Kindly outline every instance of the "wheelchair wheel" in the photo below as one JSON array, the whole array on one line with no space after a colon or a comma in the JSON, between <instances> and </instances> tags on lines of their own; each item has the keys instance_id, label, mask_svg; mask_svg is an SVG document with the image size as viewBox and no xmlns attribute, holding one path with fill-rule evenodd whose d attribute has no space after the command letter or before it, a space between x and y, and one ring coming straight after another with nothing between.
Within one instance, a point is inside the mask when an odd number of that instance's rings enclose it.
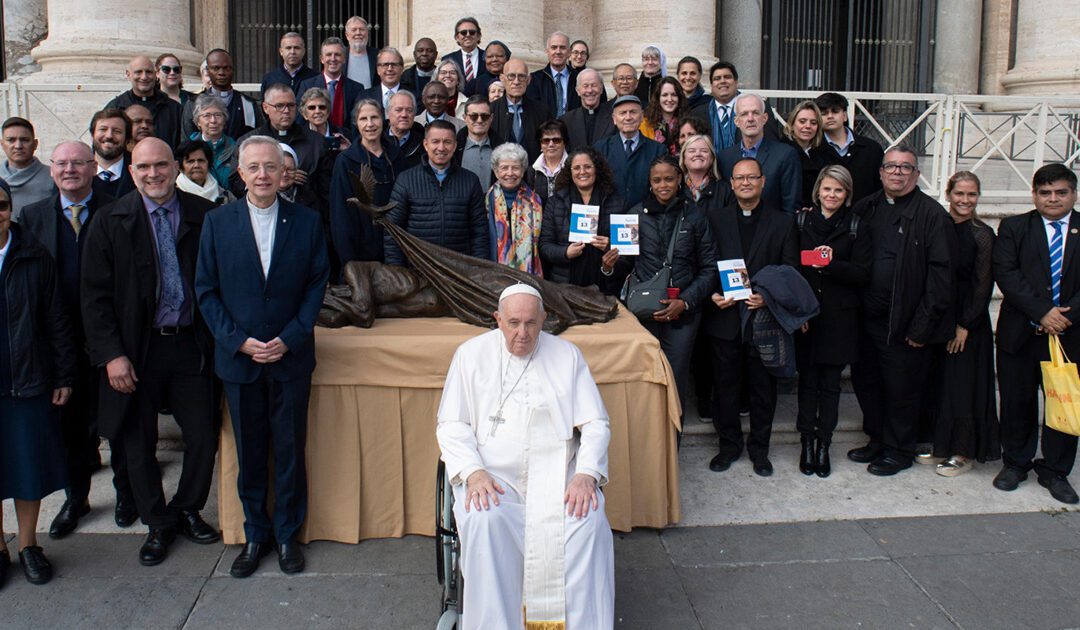
<instances>
[{"instance_id":1,"label":"wheelchair wheel","mask_svg":"<svg viewBox=\"0 0 1080 630\"><path fill-rule=\"evenodd\" d=\"M437 626L437 630L448 630L455 627L461 612L463 582L460 571L460 544L453 512L454 497L445 470L445 465L441 460L438 466L436 492L436 524L435 533L437 577L442 588L442 614Z\"/></svg>"}]
</instances>

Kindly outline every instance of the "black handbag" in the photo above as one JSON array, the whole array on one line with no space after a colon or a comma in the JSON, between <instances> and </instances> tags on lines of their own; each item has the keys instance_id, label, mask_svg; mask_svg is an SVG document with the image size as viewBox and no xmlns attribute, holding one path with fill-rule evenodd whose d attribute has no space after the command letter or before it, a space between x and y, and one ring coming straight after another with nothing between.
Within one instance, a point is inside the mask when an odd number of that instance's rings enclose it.
<instances>
[{"instance_id":1,"label":"black handbag","mask_svg":"<svg viewBox=\"0 0 1080 630\"><path fill-rule=\"evenodd\" d=\"M628 309L640 319L651 320L654 313L665 308L659 300L667 298L667 293L671 280L671 267L676 243L683 219L684 214L680 213L671 238L663 266L649 280L635 281L633 272L627 278L625 292L625 302Z\"/></svg>"}]
</instances>

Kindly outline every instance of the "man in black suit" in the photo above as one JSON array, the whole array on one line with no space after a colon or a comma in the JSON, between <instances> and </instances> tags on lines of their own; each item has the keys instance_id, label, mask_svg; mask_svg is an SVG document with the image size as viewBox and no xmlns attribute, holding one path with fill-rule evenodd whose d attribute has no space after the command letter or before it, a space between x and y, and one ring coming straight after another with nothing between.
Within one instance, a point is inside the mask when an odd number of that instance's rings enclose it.
<instances>
[{"instance_id":1,"label":"man in black suit","mask_svg":"<svg viewBox=\"0 0 1080 630\"><path fill-rule=\"evenodd\" d=\"M567 126L569 139L568 151L592 146L597 142L617 132L612 116L610 102L601 102L603 87L601 75L595 69L585 68L578 73L576 79L576 90L580 100L581 106L570 110L561 118Z\"/></svg>"},{"instance_id":2,"label":"man in black suit","mask_svg":"<svg viewBox=\"0 0 1080 630\"><path fill-rule=\"evenodd\" d=\"M528 154L530 163L536 160L540 153L540 148L536 135L536 131L540 124L552 118L550 111L544 103L530 98L526 94L531 77L524 61L513 57L504 66L501 78L506 90L505 97L493 102L493 130L500 137L523 146Z\"/></svg>"},{"instance_id":3,"label":"man in black suit","mask_svg":"<svg viewBox=\"0 0 1080 630\"><path fill-rule=\"evenodd\" d=\"M445 60L448 59L454 61L462 71L466 83L460 89L467 96L473 96L477 90L476 77L486 69L485 52L478 47L481 41L482 32L475 17L465 17L458 20L455 25L455 40L461 48L441 57Z\"/></svg>"},{"instance_id":4,"label":"man in black suit","mask_svg":"<svg viewBox=\"0 0 1080 630\"><path fill-rule=\"evenodd\" d=\"M359 16L351 16L345 24L345 37L348 43L347 50L347 60L344 73L348 79L360 84L364 90L374 86L377 80L376 75L376 67L377 49L369 44L369 24L365 19ZM346 112L346 117L352 117L351 109Z\"/></svg>"},{"instance_id":5,"label":"man in black suit","mask_svg":"<svg viewBox=\"0 0 1080 630\"><path fill-rule=\"evenodd\" d=\"M305 64L306 48L303 36L295 32L288 32L280 38L279 53L283 64L272 70L265 75L260 86L260 93L265 93L266 89L275 83L282 83L288 85L299 98L303 96L298 90L301 83L307 79L315 76L319 73Z\"/></svg>"},{"instance_id":6,"label":"man in black suit","mask_svg":"<svg viewBox=\"0 0 1080 630\"><path fill-rule=\"evenodd\" d=\"M713 347L713 421L719 440L719 452L709 463L711 471L722 472L741 456L744 444L739 413L739 400L744 378L750 395L750 433L744 443L756 474L767 477L774 472L768 456L772 425L777 399L777 380L764 366L760 355L743 331L741 312L745 309L754 310L765 307L762 296L754 294L743 303L717 293L712 296L712 305L707 306L703 327ZM736 201L708 217L717 244L718 260L742 259L746 264L747 275L752 278L761 268L770 265L789 265L796 268L799 263L797 240L793 219L765 202L762 196L763 187L767 182L757 161L751 158L743 158L733 165L731 181Z\"/></svg>"},{"instance_id":7,"label":"man in black suit","mask_svg":"<svg viewBox=\"0 0 1080 630\"><path fill-rule=\"evenodd\" d=\"M1080 316L1080 264L1077 253L1080 248L1080 215L1074 210L1077 199L1077 175L1062 164L1050 164L1040 168L1033 177L1033 211L1002 219L992 255L994 277L1003 295L997 326L997 357L1001 412L1000 426L1004 466L992 483L1002 491L1014 491L1033 467L1041 484L1058 501L1075 505L1080 500L1068 480L1077 453L1077 437L1060 432L1046 425L1042 429L1042 459L1034 459L1039 442L1038 389L1041 383L1040 361L1048 361L1047 335L1057 335L1066 354L1074 358L1080 355L1080 330L1072 327Z\"/></svg>"},{"instance_id":8,"label":"man in black suit","mask_svg":"<svg viewBox=\"0 0 1080 630\"><path fill-rule=\"evenodd\" d=\"M411 90L416 98L420 98L423 89L434 76L438 51L435 43L432 39L424 37L417 40L413 48L414 65L405 70L401 78L401 84Z\"/></svg>"},{"instance_id":9,"label":"man in black suit","mask_svg":"<svg viewBox=\"0 0 1080 630\"><path fill-rule=\"evenodd\" d=\"M115 201L111 196L93 191L95 164L92 149L80 141L61 142L53 151L50 172L58 192L47 198L26 206L19 220L20 225L46 248L57 263L61 289L64 293L80 350L86 346L79 308L79 273L81 254L88 227L97 212ZM50 526L49 535L55 539L63 538L76 529L80 518L90 512L88 498L93 472L100 466L99 441L97 433L97 401L98 372L83 349L78 354L76 366L76 382L70 402L59 410L69 477L66 500ZM111 460L117 497L115 516L118 526L129 527L137 517L121 441L111 443Z\"/></svg>"},{"instance_id":10,"label":"man in black suit","mask_svg":"<svg viewBox=\"0 0 1080 630\"><path fill-rule=\"evenodd\" d=\"M145 106L152 116L155 136L165 141L174 148L179 144L180 138L182 107L179 103L160 90L155 66L152 60L144 55L138 55L132 59L126 71L126 76L131 83L131 88L111 100L104 108L116 108L124 110L135 104Z\"/></svg>"},{"instance_id":11,"label":"man in black suit","mask_svg":"<svg viewBox=\"0 0 1080 630\"><path fill-rule=\"evenodd\" d=\"M81 273L82 312L91 364L104 367L100 391L100 428L103 436L123 442L138 512L150 530L139 552L140 563L147 567L162 563L178 532L199 545L216 543L221 536L200 517L210 490L217 444L211 366L211 339L195 304L194 281L199 238L204 215L214 206L210 201L175 189L179 168L168 145L156 138L144 139L133 149L131 170L137 189L94 217L85 245ZM166 504L157 452L159 410L169 408L181 430L185 447L182 472L174 498Z\"/></svg>"},{"instance_id":12,"label":"man in black suit","mask_svg":"<svg viewBox=\"0 0 1080 630\"><path fill-rule=\"evenodd\" d=\"M354 105L364 91L363 85L344 76L344 65L348 48L340 38L330 37L324 40L320 48L320 58L323 72L302 82L298 91L302 96L309 88L316 87L325 89L329 92L331 100L330 123L338 128L350 130L348 134L351 138L354 123L351 119Z\"/></svg>"},{"instance_id":13,"label":"man in black suit","mask_svg":"<svg viewBox=\"0 0 1080 630\"><path fill-rule=\"evenodd\" d=\"M305 451L311 378L315 365L314 327L330 272L327 248L318 214L309 209L278 197L284 160L282 146L271 138L253 136L239 146L240 165L247 189L246 197L209 213L202 233L195 286L198 303L214 338L214 370L224 383L236 445L240 472L237 483L244 511L245 546L233 562L230 572L237 579L250 576L276 540L281 571L290 574L304 570L304 557L296 537L305 517L307 506ZM273 457L273 514L267 514L271 452Z\"/></svg>"},{"instance_id":14,"label":"man in black suit","mask_svg":"<svg viewBox=\"0 0 1080 630\"><path fill-rule=\"evenodd\" d=\"M859 369L853 375L853 384L864 417L863 424L870 443L847 453L850 460L868 464L867 471L878 476L893 475L911 466L916 448L918 423L934 355L933 345L948 342L955 333L954 279L957 244L952 221L940 204L917 188L919 173L916 155L912 148L902 145L889 149L879 173L884 189L857 202L852 211L861 218L860 229L868 232L874 253L869 282L863 292L863 330L860 335Z\"/></svg>"},{"instance_id":15,"label":"man in black suit","mask_svg":"<svg viewBox=\"0 0 1080 630\"><path fill-rule=\"evenodd\" d=\"M762 195L767 206L779 209L793 216L802 206L802 168L798 154L791 146L766 136L765 126L770 117L762 98L753 94L741 94L735 101L735 121L740 133L735 145L727 148L719 156L719 169L722 178L730 178L733 165L739 160L749 157L757 160L763 171L765 184Z\"/></svg>"},{"instance_id":16,"label":"man in black suit","mask_svg":"<svg viewBox=\"0 0 1080 630\"><path fill-rule=\"evenodd\" d=\"M569 38L566 34L558 31L547 37L546 52L549 62L546 66L532 73L526 95L545 104L554 117L561 117L568 111L580 106L581 102L576 90L577 73L568 65Z\"/></svg>"},{"instance_id":17,"label":"man in black suit","mask_svg":"<svg viewBox=\"0 0 1080 630\"><path fill-rule=\"evenodd\" d=\"M210 86L205 93L217 96L225 103L227 116L225 135L237 139L263 123L262 113L254 100L233 89L234 68L231 53L222 49L213 49L207 54L206 61L207 74L210 80ZM196 99L192 98L185 104L182 116L182 138L188 138L197 130L193 118L194 107Z\"/></svg>"},{"instance_id":18,"label":"man in black suit","mask_svg":"<svg viewBox=\"0 0 1080 630\"><path fill-rule=\"evenodd\" d=\"M90 126L94 156L97 166L95 179L93 183L94 191L116 198L122 196L135 189L134 183L127 166L130 162L130 156L126 151L132 131L131 121L122 110L114 108L97 111L92 117Z\"/></svg>"},{"instance_id":19,"label":"man in black suit","mask_svg":"<svg viewBox=\"0 0 1080 630\"><path fill-rule=\"evenodd\" d=\"M821 147L821 154L828 163L844 166L852 175L853 184L852 199L853 203L881 189L882 186L879 171L884 155L881 145L872 139L855 133L848 125L848 100L842 95L835 92L826 92L817 97L815 101L821 111L824 143Z\"/></svg>"},{"instance_id":20,"label":"man in black suit","mask_svg":"<svg viewBox=\"0 0 1080 630\"><path fill-rule=\"evenodd\" d=\"M404 67L403 58L398 49L387 47L378 52L376 65L377 77L376 84L361 93L360 99L366 98L376 101L384 111L389 102L390 98L400 90L411 91L411 89L402 82L402 72Z\"/></svg>"}]
</instances>

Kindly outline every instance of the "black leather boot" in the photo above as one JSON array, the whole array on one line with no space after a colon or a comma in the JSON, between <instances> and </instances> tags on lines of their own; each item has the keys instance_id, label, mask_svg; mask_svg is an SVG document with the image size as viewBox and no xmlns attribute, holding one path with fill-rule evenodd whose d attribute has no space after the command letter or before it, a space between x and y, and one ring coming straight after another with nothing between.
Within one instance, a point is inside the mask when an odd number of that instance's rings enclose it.
<instances>
[{"instance_id":1,"label":"black leather boot","mask_svg":"<svg viewBox=\"0 0 1080 630\"><path fill-rule=\"evenodd\" d=\"M829 452L829 443L824 442L819 438L815 440L814 457L817 477L826 478L831 474L831 464Z\"/></svg>"},{"instance_id":2,"label":"black leather boot","mask_svg":"<svg viewBox=\"0 0 1080 630\"><path fill-rule=\"evenodd\" d=\"M801 452L799 465L799 469L801 473L808 476L814 474L816 467L814 460L814 438L804 433L801 437Z\"/></svg>"}]
</instances>

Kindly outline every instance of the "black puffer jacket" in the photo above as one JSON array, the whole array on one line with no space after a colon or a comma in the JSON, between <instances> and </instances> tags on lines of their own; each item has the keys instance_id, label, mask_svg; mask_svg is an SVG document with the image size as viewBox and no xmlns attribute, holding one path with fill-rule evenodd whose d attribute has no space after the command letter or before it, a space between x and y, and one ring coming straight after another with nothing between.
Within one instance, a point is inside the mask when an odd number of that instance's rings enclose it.
<instances>
[{"instance_id":1,"label":"black puffer jacket","mask_svg":"<svg viewBox=\"0 0 1080 630\"><path fill-rule=\"evenodd\" d=\"M407 170L398 176L391 194L391 201L397 204L387 215L390 221L404 228L410 233L428 242L443 246L455 251L483 259L490 258L490 241L483 192L476 174L453 165L449 166L444 181L440 183L431 167L425 163ZM384 260L386 264L405 265L406 259L395 241L388 234L384 238Z\"/></svg>"},{"instance_id":2,"label":"black puffer jacket","mask_svg":"<svg viewBox=\"0 0 1080 630\"><path fill-rule=\"evenodd\" d=\"M699 211L688 205L685 197L679 196L667 206L663 206L650 194L643 203L633 207L628 213L639 215L639 233L640 255L636 257L633 275L638 281L649 279L663 266L672 235L680 213L685 215L677 238L672 261L671 286L680 288L680 298L685 301L689 312L697 312L710 297L718 282L718 273L716 269L717 251L707 219Z\"/></svg>"},{"instance_id":3,"label":"black puffer jacket","mask_svg":"<svg viewBox=\"0 0 1080 630\"><path fill-rule=\"evenodd\" d=\"M74 381L76 357L76 347L70 318L59 284L59 278L54 261L42 245L18 225L12 224L10 229L13 240L3 264L3 289L7 310L7 329L0 332L7 336L12 384L12 391L3 393L18 397L31 397L40 395L58 387L71 387Z\"/></svg>"},{"instance_id":4,"label":"black puffer jacket","mask_svg":"<svg viewBox=\"0 0 1080 630\"><path fill-rule=\"evenodd\" d=\"M616 295L621 287L629 267L624 265L616 265L616 272L609 276L604 276L601 271L602 251L588 244L581 255L571 260L565 255L569 244L571 209L574 203L582 203L581 194L573 187L558 191L547 200L543 209L540 250L546 280L583 286L595 285L603 292ZM607 237L610 233L610 215L624 213L625 203L617 193L602 193L596 190L590 200L590 204L600 206L598 235Z\"/></svg>"}]
</instances>

